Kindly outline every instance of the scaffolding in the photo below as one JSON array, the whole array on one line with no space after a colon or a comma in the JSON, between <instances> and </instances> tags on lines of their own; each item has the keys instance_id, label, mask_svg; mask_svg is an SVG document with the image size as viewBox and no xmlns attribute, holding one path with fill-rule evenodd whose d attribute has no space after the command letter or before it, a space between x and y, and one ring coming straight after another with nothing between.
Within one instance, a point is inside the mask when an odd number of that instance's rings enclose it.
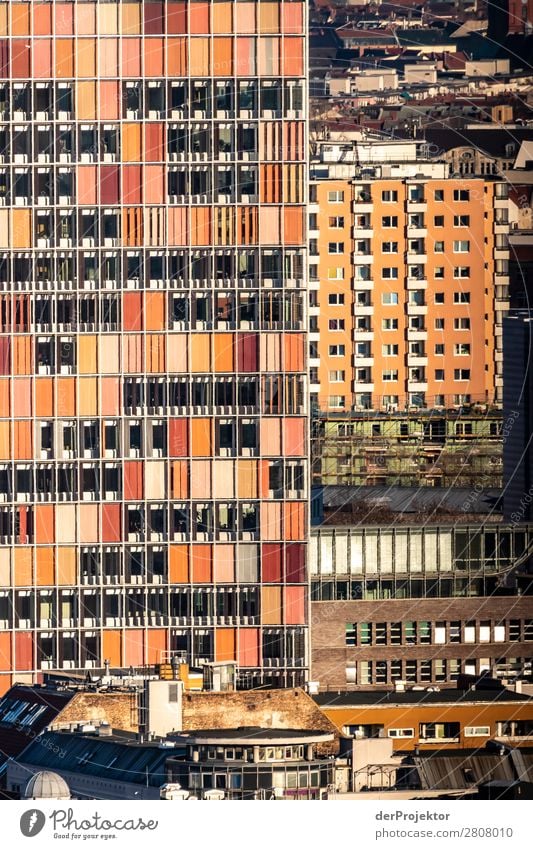
<instances>
[{"instance_id":1,"label":"scaffolding","mask_svg":"<svg viewBox=\"0 0 533 849\"><path fill-rule=\"evenodd\" d=\"M366 411L339 413L315 412L312 425L312 457L313 483L327 485L392 485L450 487L470 487L481 481L484 487L500 488L502 484L502 410L496 407L485 406L456 409L410 410L389 413Z\"/></svg>"}]
</instances>

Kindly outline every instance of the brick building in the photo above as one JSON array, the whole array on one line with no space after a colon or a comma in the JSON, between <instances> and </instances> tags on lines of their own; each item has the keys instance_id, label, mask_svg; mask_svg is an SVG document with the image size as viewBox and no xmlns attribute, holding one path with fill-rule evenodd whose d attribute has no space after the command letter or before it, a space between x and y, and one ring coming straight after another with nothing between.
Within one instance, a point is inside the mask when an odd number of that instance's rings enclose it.
<instances>
[{"instance_id":1,"label":"brick building","mask_svg":"<svg viewBox=\"0 0 533 849\"><path fill-rule=\"evenodd\" d=\"M310 675L324 689L349 690L382 688L403 680L411 686L448 685L462 674L479 675L488 671L502 679L531 674L533 658L532 578L528 568L532 537L532 527L486 523L482 524L426 525L398 525L387 523L383 526L320 528L312 535L310 556L312 612L311 623L312 662Z\"/></svg>"}]
</instances>

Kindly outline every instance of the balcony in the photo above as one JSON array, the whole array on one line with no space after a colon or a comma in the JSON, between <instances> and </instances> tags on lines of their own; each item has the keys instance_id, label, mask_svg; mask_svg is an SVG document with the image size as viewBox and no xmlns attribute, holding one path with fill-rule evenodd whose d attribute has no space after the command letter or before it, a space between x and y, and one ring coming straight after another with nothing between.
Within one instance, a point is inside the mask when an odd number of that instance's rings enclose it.
<instances>
[{"instance_id":1,"label":"balcony","mask_svg":"<svg viewBox=\"0 0 533 849\"><path fill-rule=\"evenodd\" d=\"M370 252L370 246L367 252L352 252L352 260L353 264L358 265L367 265L371 263L374 258Z\"/></svg>"}]
</instances>

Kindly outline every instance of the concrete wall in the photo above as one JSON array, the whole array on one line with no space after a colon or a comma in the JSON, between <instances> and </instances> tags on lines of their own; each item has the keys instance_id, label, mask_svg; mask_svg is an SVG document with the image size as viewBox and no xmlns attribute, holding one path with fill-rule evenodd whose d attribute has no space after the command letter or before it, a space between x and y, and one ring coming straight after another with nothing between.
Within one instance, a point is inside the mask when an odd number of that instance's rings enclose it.
<instances>
[{"instance_id":1,"label":"concrete wall","mask_svg":"<svg viewBox=\"0 0 533 849\"><path fill-rule=\"evenodd\" d=\"M129 731L138 731L138 718L137 697L135 693L124 692L110 693L80 692L75 694L71 701L58 715L53 723L53 727L62 726L71 723L79 722L99 724L106 721L112 728Z\"/></svg>"}]
</instances>

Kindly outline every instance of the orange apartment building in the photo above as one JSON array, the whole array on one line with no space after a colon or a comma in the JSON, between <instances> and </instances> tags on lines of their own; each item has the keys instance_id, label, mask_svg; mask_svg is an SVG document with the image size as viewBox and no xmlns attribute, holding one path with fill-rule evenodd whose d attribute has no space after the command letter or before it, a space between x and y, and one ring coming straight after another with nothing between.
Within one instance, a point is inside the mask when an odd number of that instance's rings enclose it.
<instances>
[{"instance_id":1,"label":"orange apartment building","mask_svg":"<svg viewBox=\"0 0 533 849\"><path fill-rule=\"evenodd\" d=\"M470 403L501 402L502 318L507 308L508 278L508 237L506 185L490 178L455 179L447 177L444 163L429 160L419 143L377 142L319 145L311 171L310 240L310 344L311 390L322 411L376 410L391 411L408 408L452 407Z\"/></svg>"}]
</instances>

